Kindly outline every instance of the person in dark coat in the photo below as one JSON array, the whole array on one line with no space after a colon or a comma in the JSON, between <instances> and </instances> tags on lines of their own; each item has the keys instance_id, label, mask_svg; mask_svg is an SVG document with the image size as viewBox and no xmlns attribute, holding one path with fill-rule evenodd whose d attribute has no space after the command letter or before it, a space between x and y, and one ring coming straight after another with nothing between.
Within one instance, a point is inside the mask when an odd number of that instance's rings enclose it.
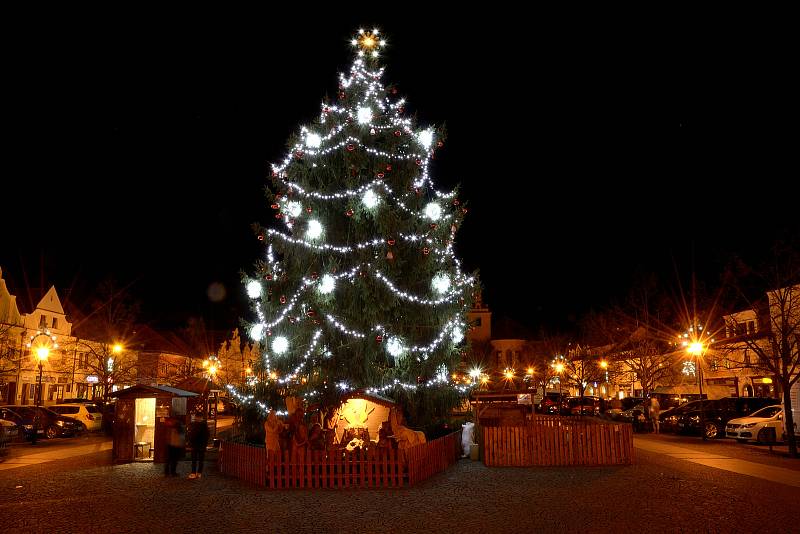
<instances>
[{"instance_id":1,"label":"person in dark coat","mask_svg":"<svg viewBox=\"0 0 800 534\"><path fill-rule=\"evenodd\" d=\"M184 430L183 425L177 417L171 417L166 422L168 428L167 439L167 461L165 465L164 475L169 476L177 476L177 463L180 458L181 454L184 450Z\"/></svg>"},{"instance_id":2,"label":"person in dark coat","mask_svg":"<svg viewBox=\"0 0 800 534\"><path fill-rule=\"evenodd\" d=\"M191 474L187 475L189 479L201 478L204 464L204 460L206 449L210 435L205 418L201 415L196 414L192 416L187 432L189 444L191 448Z\"/></svg>"}]
</instances>

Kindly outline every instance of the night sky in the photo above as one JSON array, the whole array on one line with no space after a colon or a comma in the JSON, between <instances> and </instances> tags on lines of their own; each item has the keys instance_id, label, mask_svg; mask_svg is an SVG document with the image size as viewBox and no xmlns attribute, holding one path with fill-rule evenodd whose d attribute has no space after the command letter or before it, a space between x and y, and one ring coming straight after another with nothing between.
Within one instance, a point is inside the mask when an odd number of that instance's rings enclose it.
<instances>
[{"instance_id":1,"label":"night sky","mask_svg":"<svg viewBox=\"0 0 800 534\"><path fill-rule=\"evenodd\" d=\"M0 236L0 265L11 290L28 310L27 289L55 284L63 298L81 309L98 281L111 273L143 303L142 320L163 329L183 325L188 316L204 315L211 328L232 328L249 311L238 271L249 270L262 251L249 224L269 222L272 214L262 195L269 162L283 158L287 136L316 118L323 96L335 96L338 73L347 69L352 58L348 40L360 24L381 27L389 41L384 82L394 82L421 124L446 124L449 136L432 173L441 189L461 183L470 212L457 238L457 251L467 270L480 269L486 300L497 316L509 316L530 327L570 328L575 317L624 294L635 271L656 272L669 284L693 270L712 285L733 253L758 257L776 235L798 233L796 202L796 169L788 126L796 123L796 103L789 107L789 73L769 43L750 35L680 24L655 27L651 18L635 24L561 15L463 13L456 19L420 19L418 15L314 20L207 12L194 17L133 15L92 22L24 19L15 24L17 38L4 72L3 230ZM210 302L207 289L218 282L228 290L222 302ZM787 196L795 199L795 209L775 209Z\"/></svg>"}]
</instances>

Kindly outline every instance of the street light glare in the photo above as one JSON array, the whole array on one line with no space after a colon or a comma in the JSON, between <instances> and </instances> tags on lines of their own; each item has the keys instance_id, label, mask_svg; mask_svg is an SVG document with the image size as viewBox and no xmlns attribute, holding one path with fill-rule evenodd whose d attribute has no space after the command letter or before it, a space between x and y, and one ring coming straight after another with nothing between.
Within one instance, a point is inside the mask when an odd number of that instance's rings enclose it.
<instances>
[{"instance_id":1,"label":"street light glare","mask_svg":"<svg viewBox=\"0 0 800 534\"><path fill-rule=\"evenodd\" d=\"M555 365L555 369L557 373L562 373L564 369L564 364L562 363L558 363Z\"/></svg>"},{"instance_id":2,"label":"street light glare","mask_svg":"<svg viewBox=\"0 0 800 534\"><path fill-rule=\"evenodd\" d=\"M49 348L45 347L40 347L36 349L36 353L39 360L45 360L48 358L49 354Z\"/></svg>"},{"instance_id":3,"label":"street light glare","mask_svg":"<svg viewBox=\"0 0 800 534\"><path fill-rule=\"evenodd\" d=\"M696 356L701 354L703 350L703 344L695 341L695 342L690 343L687 348L687 351L691 354Z\"/></svg>"},{"instance_id":4,"label":"street light glare","mask_svg":"<svg viewBox=\"0 0 800 534\"><path fill-rule=\"evenodd\" d=\"M123 349L122 345L118 344L115 344L113 347L113 352L116 353L120 353Z\"/></svg>"}]
</instances>

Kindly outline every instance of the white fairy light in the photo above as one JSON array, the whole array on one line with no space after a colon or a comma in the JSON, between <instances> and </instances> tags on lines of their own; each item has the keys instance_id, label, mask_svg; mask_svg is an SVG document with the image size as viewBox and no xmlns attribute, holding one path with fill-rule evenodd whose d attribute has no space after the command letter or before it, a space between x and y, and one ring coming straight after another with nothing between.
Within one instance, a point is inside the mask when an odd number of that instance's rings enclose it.
<instances>
[{"instance_id":1,"label":"white fairy light","mask_svg":"<svg viewBox=\"0 0 800 534\"><path fill-rule=\"evenodd\" d=\"M261 284L256 280L252 280L247 284L246 288L248 296L252 299L260 298L261 292Z\"/></svg>"},{"instance_id":2,"label":"white fairy light","mask_svg":"<svg viewBox=\"0 0 800 534\"><path fill-rule=\"evenodd\" d=\"M432 280L432 285L435 290L440 294L445 294L450 287L451 281L449 276L445 273L438 273Z\"/></svg>"},{"instance_id":3,"label":"white fairy light","mask_svg":"<svg viewBox=\"0 0 800 534\"><path fill-rule=\"evenodd\" d=\"M452 342L456 345L460 343L464 338L464 334L462 328L454 327L451 333L451 338Z\"/></svg>"},{"instance_id":4,"label":"white fairy light","mask_svg":"<svg viewBox=\"0 0 800 534\"><path fill-rule=\"evenodd\" d=\"M362 198L362 202L368 209L372 209L376 207L379 203L380 199L375 193L372 189L368 189L364 194Z\"/></svg>"},{"instance_id":5,"label":"white fairy light","mask_svg":"<svg viewBox=\"0 0 800 534\"><path fill-rule=\"evenodd\" d=\"M321 142L322 140L320 135L315 133L308 133L306 136L306 141L305 143L307 147L312 148L317 148L321 146Z\"/></svg>"},{"instance_id":6,"label":"white fairy light","mask_svg":"<svg viewBox=\"0 0 800 534\"><path fill-rule=\"evenodd\" d=\"M323 231L323 228L320 222L314 219L314 220L309 221L307 229L306 236L311 239L316 239L320 237Z\"/></svg>"},{"instance_id":7,"label":"white fairy light","mask_svg":"<svg viewBox=\"0 0 800 534\"><path fill-rule=\"evenodd\" d=\"M302 212L302 203L295 201L289 201L286 206L287 212L293 217L298 217Z\"/></svg>"},{"instance_id":8,"label":"white fairy light","mask_svg":"<svg viewBox=\"0 0 800 534\"><path fill-rule=\"evenodd\" d=\"M360 107L357 112L357 119L360 124L367 124L371 122L373 115L371 108L367 107Z\"/></svg>"},{"instance_id":9,"label":"white fairy light","mask_svg":"<svg viewBox=\"0 0 800 534\"><path fill-rule=\"evenodd\" d=\"M318 289L320 293L325 294L329 294L334 290L335 286L335 278L329 274L325 274L320 280Z\"/></svg>"},{"instance_id":10,"label":"white fairy light","mask_svg":"<svg viewBox=\"0 0 800 534\"><path fill-rule=\"evenodd\" d=\"M249 334L252 340L256 341L260 341L263 337L264 330L264 326L261 324L256 324L251 327Z\"/></svg>"},{"instance_id":11,"label":"white fairy light","mask_svg":"<svg viewBox=\"0 0 800 534\"><path fill-rule=\"evenodd\" d=\"M433 141L433 130L427 129L422 131L418 134L418 138L421 145L427 149L430 148Z\"/></svg>"},{"instance_id":12,"label":"white fairy light","mask_svg":"<svg viewBox=\"0 0 800 534\"><path fill-rule=\"evenodd\" d=\"M397 337L393 337L388 340L387 345L387 350L397 361L405 350L405 348L401 340Z\"/></svg>"},{"instance_id":13,"label":"white fairy light","mask_svg":"<svg viewBox=\"0 0 800 534\"><path fill-rule=\"evenodd\" d=\"M436 202L431 202L425 206L425 216L432 221L436 221L440 219L442 214L442 210L440 205Z\"/></svg>"},{"instance_id":14,"label":"white fairy light","mask_svg":"<svg viewBox=\"0 0 800 534\"><path fill-rule=\"evenodd\" d=\"M273 340L272 345L273 352L277 354L281 354L285 353L288 349L289 343L286 337L282 336L278 336Z\"/></svg>"}]
</instances>

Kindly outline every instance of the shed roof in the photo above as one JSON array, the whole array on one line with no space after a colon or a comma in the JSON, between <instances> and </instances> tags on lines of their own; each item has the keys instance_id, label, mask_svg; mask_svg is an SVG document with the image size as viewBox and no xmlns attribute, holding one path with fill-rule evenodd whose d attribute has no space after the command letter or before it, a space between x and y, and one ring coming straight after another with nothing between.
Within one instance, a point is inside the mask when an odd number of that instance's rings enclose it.
<instances>
[{"instance_id":1,"label":"shed roof","mask_svg":"<svg viewBox=\"0 0 800 534\"><path fill-rule=\"evenodd\" d=\"M167 393L175 397L193 397L199 395L193 392L168 386L155 386L140 384L137 385L111 393L110 396L115 397L134 397L138 395L149 395L163 393Z\"/></svg>"}]
</instances>

